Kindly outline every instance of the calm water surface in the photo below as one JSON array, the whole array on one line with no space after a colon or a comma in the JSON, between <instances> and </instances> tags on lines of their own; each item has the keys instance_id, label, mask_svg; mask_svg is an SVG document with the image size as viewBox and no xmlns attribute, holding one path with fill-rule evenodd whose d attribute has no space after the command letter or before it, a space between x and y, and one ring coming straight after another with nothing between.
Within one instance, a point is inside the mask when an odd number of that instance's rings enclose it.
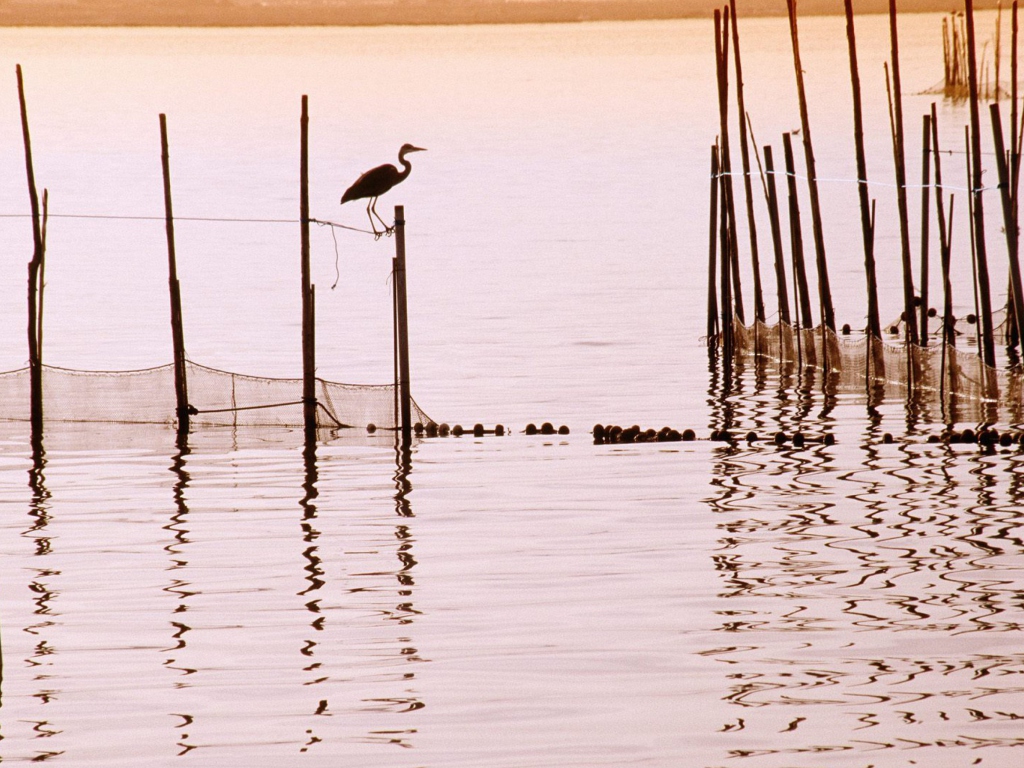
<instances>
[{"instance_id":1,"label":"calm water surface","mask_svg":"<svg viewBox=\"0 0 1024 768\"><path fill-rule=\"evenodd\" d=\"M1024 704L1021 454L925 443L936 426L897 401L870 413L859 398L792 393L772 370L744 369L726 397L702 346L708 148L716 133L708 21L570 26L351 30L2 30L0 56L11 78L0 100L0 214L27 211L13 64L25 66L37 172L55 214L162 215L157 113L168 113L177 215L293 220L297 215L299 95L310 95L313 216L362 226L363 210L336 206L347 183L409 141L429 148L391 201L407 205L414 390L419 404L437 420L512 424L510 438L424 440L397 452L390 438L326 434L313 452L290 430L200 430L182 445L168 429L50 425L35 465L23 426L0 429L0 761L77 765L646 766L1018 766ZM52 365L122 370L168 362L164 236L161 221L53 218L48 239L46 358ZM180 222L178 247L189 355L201 363L256 374L293 377L300 368L297 224ZM313 230L320 375L345 382L388 382L392 371L388 274L392 243L345 231L332 234ZM842 21L808 18L801 27L820 175L840 180L854 177ZM899 313L897 230L880 212L893 206L881 63L888 43L883 18L859 21L873 191L878 198L883 313ZM762 143L798 125L784 21L744 23L748 108ZM595 421L684 427L833 432L838 444L798 450L760 443L593 446L586 432ZM860 324L864 307L854 186L826 184L826 226L839 321ZM23 278L32 243L25 219L0 217L0 369L25 364ZM915 16L902 23L908 127L935 97L923 93L942 76L939 16ZM966 116L960 107L939 103L944 143L958 149ZM518 433L528 420L570 424L570 436L543 439ZM991 249L1001 235L993 198ZM949 184L964 184L953 154Z\"/></svg>"}]
</instances>

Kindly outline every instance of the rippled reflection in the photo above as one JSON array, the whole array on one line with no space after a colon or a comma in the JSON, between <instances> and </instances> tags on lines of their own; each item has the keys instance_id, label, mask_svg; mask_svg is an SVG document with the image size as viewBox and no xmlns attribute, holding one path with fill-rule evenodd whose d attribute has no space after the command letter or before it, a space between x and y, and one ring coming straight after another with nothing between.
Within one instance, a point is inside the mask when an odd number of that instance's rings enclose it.
<instances>
[{"instance_id":1,"label":"rippled reflection","mask_svg":"<svg viewBox=\"0 0 1024 768\"><path fill-rule=\"evenodd\" d=\"M177 601L172 613L170 643L162 652L174 654L165 658L164 666L182 676L174 683L175 689L191 688L190 676L195 674L198 670L183 663L180 658L185 654L188 643L186 635L193 629L186 621L190 598L199 593L185 577L189 563L185 550L191 541L188 525L189 508L187 498L187 492L191 476L187 469L187 459L191 452L187 432L177 432L175 444L176 450L169 468L175 478L173 488L174 509L164 529L172 534L173 540L163 547L171 563L165 570L171 575L170 581L163 589ZM194 714L173 713L177 754L185 755L196 747L188 742L189 734L185 729L195 721Z\"/></svg>"},{"instance_id":2,"label":"rippled reflection","mask_svg":"<svg viewBox=\"0 0 1024 768\"><path fill-rule=\"evenodd\" d=\"M35 605L32 623L24 627L24 631L35 638L34 653L24 661L33 671L32 679L38 686L32 695L43 706L56 700L61 693L54 685L54 655L57 651L48 638L48 630L59 625L57 619L61 615L55 609L54 603L60 592L51 584L62 572L46 565L45 559L39 565L32 566L33 576L28 586L33 595L32 600ZM53 553L52 538L49 533L51 494L46 485L47 458L42 434L32 434L32 465L29 471L29 486L31 493L28 512L32 525L21 534L35 542L34 554L37 558L46 558ZM30 719L34 739L48 739L62 732L48 719ZM40 762L63 755L63 750L37 748L32 762Z\"/></svg>"},{"instance_id":3,"label":"rippled reflection","mask_svg":"<svg viewBox=\"0 0 1024 768\"><path fill-rule=\"evenodd\" d=\"M321 535L315 524L318 512L317 506L319 473L317 462L317 445L315 440L305 442L303 449L303 495L299 502L302 512L300 527L305 548L301 554L305 562L303 567L306 586L296 594L305 600L304 607L312 616L309 625L315 634L308 637L299 650L303 658L303 671L307 677L303 685L318 686L329 679L322 671L322 662L315 658L319 641L312 639L324 631L326 618L321 609L321 598L314 596L324 585L324 572L317 542ZM314 727L305 730L307 739L300 751L305 752L323 740L314 733ZM328 699L318 699L313 711L314 716L328 715Z\"/></svg>"},{"instance_id":4,"label":"rippled reflection","mask_svg":"<svg viewBox=\"0 0 1024 768\"><path fill-rule=\"evenodd\" d=\"M723 642L703 654L724 663L722 702L736 712L722 721L715 732L724 756L762 765L819 765L831 755L919 749L918 765L970 764L978 748L1024 746L1018 721L1024 717L1024 654L1019 652L1018 632L1024 627L1021 521L1021 452L925 442L935 416L909 401L897 410L869 401L865 418L863 401L842 403L827 391L787 388L782 372L774 395L759 373L738 367L725 399L712 409L712 419L736 432L777 424L781 428L842 432L839 445L810 444L803 449L766 443L723 443L713 448L710 508L717 518L718 546L712 557L719 579L717 615ZM884 419L903 419L906 437L888 445L882 441ZM712 378L708 399L723 388ZM1012 759L995 753L983 762Z\"/></svg>"}]
</instances>

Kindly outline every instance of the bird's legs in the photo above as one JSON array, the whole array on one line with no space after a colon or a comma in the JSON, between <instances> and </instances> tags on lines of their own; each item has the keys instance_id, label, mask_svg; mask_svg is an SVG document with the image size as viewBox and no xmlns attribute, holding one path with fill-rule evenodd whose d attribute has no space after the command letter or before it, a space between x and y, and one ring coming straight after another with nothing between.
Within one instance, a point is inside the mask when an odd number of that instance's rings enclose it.
<instances>
[{"instance_id":1,"label":"bird's legs","mask_svg":"<svg viewBox=\"0 0 1024 768\"><path fill-rule=\"evenodd\" d=\"M373 214L377 216L378 221L383 225L385 234L390 236L394 231L394 226L390 226L382 219L378 213L375 208L376 202L378 198L374 196L371 208Z\"/></svg>"},{"instance_id":2,"label":"bird's legs","mask_svg":"<svg viewBox=\"0 0 1024 768\"><path fill-rule=\"evenodd\" d=\"M376 198L371 198L367 206L367 214L370 221L373 232L375 239L379 239L384 233L378 231L372 215L371 216L372 205Z\"/></svg>"}]
</instances>

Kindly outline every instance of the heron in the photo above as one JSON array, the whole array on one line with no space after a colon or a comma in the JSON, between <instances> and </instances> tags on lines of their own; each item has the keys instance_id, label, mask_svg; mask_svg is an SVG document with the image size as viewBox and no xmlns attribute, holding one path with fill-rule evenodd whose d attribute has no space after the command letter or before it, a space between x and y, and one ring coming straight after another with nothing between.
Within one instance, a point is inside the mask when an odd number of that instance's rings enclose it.
<instances>
[{"instance_id":1,"label":"heron","mask_svg":"<svg viewBox=\"0 0 1024 768\"><path fill-rule=\"evenodd\" d=\"M394 228L387 225L374 208L378 198L409 176L412 167L405 155L426 149L407 143L400 148L398 155L399 162L403 167L402 172L392 164L383 164L364 173L346 190L340 200L340 205L352 200L368 198L367 212L375 237L379 237L383 234L390 234ZM384 227L384 232L378 232L373 218L375 215Z\"/></svg>"}]
</instances>

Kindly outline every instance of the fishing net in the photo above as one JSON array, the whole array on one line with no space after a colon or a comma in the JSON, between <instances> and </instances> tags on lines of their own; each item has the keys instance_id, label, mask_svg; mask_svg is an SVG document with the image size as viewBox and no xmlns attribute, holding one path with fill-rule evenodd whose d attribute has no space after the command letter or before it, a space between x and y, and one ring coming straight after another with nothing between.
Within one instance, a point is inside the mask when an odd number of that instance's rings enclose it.
<instances>
[{"instance_id":1,"label":"fishing net","mask_svg":"<svg viewBox=\"0 0 1024 768\"><path fill-rule=\"evenodd\" d=\"M933 339L927 347L906 344L901 341L871 339L865 334L839 335L822 326L814 329L798 329L784 323L769 325L760 322L747 327L737 320L733 322L734 342L737 358L761 358L779 366L781 376L796 370L814 369L819 373L821 382L835 394L865 396L869 401L904 400L922 408L934 407L945 422L966 421L1024 423L1024 377L1019 366L1006 362L1006 367L994 368L986 365L975 350L965 349ZM958 333L972 332L970 325L958 325Z\"/></svg>"},{"instance_id":2,"label":"fishing net","mask_svg":"<svg viewBox=\"0 0 1024 768\"><path fill-rule=\"evenodd\" d=\"M75 370L43 365L43 417L48 422L86 422L175 424L176 405L173 364L143 370L107 372ZM303 427L302 379L268 378L227 372L188 361L186 365L189 402L199 412L189 418L192 424L211 426L260 426ZM384 429L396 429L396 401L394 385L354 385L328 381L318 378L316 382L317 426L328 428L375 426ZM30 375L28 367L0 374L0 421L30 421ZM434 422L413 401L412 420L426 426Z\"/></svg>"}]
</instances>

